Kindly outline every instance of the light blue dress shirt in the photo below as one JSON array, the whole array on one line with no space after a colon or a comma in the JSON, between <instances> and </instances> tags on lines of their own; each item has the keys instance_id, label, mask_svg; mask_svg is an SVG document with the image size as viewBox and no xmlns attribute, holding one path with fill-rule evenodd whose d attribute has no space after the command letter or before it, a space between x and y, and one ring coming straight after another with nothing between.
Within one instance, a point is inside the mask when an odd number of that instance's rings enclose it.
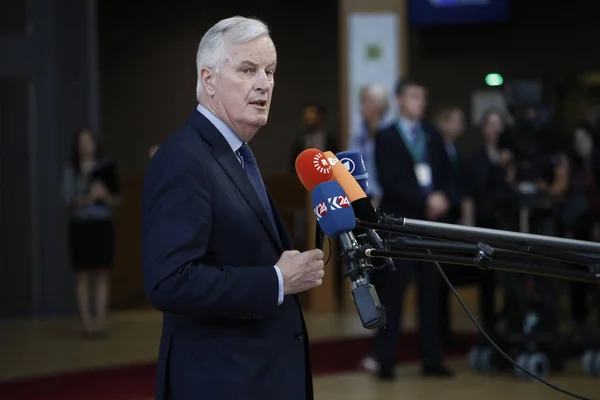
<instances>
[{"instance_id":1,"label":"light blue dress shirt","mask_svg":"<svg viewBox=\"0 0 600 400\"><path fill-rule=\"evenodd\" d=\"M242 164L242 160L237 153L243 144L242 140L222 121L219 119L206 108L199 104L197 110L211 122L223 136L240 162ZM283 280L281 272L279 267L275 264L274 268L276 272L279 284L278 299L278 305L282 304L284 299Z\"/></svg>"},{"instance_id":2,"label":"light blue dress shirt","mask_svg":"<svg viewBox=\"0 0 600 400\"><path fill-rule=\"evenodd\" d=\"M421 125L419 121L413 121L400 117L398 120L402 129L401 133L407 141L412 142L414 138L409 134L412 132L416 129L421 129Z\"/></svg>"}]
</instances>

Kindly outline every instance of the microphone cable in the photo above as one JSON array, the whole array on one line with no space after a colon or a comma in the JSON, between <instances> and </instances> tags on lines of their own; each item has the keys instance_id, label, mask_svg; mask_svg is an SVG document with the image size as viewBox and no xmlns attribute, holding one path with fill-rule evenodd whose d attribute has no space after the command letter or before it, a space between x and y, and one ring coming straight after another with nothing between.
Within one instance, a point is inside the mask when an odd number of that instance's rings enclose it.
<instances>
[{"instance_id":1,"label":"microphone cable","mask_svg":"<svg viewBox=\"0 0 600 400\"><path fill-rule=\"evenodd\" d=\"M324 266L326 266L329 262L331 258L332 252L333 252L332 247L331 239L332 238L328 237L328 244L329 252L327 259L324 263Z\"/></svg>"},{"instance_id":2,"label":"microphone cable","mask_svg":"<svg viewBox=\"0 0 600 400\"><path fill-rule=\"evenodd\" d=\"M459 302L461 306L477 329L499 354L503 356L504 358L523 372L536 380L561 393L574 398L582 400L593 400L588 398L575 394L559 387L549 382L524 368L517 363L498 346L484 330L470 311L460 296L451 283L440 265L437 261L433 261L445 282ZM429 249L425 249L430 255L434 255ZM422 240L420 236L415 235L418 239Z\"/></svg>"}]
</instances>

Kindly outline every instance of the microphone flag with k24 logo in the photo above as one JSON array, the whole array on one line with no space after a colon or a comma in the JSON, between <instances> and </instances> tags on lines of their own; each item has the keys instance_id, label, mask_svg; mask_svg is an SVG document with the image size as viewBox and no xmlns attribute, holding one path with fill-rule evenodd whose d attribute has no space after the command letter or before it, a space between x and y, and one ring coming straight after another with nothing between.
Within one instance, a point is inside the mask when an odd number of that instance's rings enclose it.
<instances>
[{"instance_id":1,"label":"microphone flag with k24 logo","mask_svg":"<svg viewBox=\"0 0 600 400\"><path fill-rule=\"evenodd\" d=\"M312 202L313 208L319 225L325 234L331 238L336 238L343 233L348 232L356 227L356 221L353 209L351 205L348 197L338 182L334 181L328 181L317 185L311 192Z\"/></svg>"}]
</instances>

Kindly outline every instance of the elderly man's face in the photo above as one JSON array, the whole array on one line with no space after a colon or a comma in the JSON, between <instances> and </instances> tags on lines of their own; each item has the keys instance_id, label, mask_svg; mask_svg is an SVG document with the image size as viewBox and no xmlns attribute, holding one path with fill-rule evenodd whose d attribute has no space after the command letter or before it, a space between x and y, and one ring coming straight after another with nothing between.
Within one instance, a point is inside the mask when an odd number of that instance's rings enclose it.
<instances>
[{"instance_id":1,"label":"elderly man's face","mask_svg":"<svg viewBox=\"0 0 600 400\"><path fill-rule=\"evenodd\" d=\"M233 44L228 45L229 58L224 64L220 75L216 77L212 95L217 114L243 141L249 141L260 127L267 123L274 83L274 76L276 64L276 52L273 42L269 37L264 36L247 43Z\"/></svg>"},{"instance_id":2,"label":"elderly man's face","mask_svg":"<svg viewBox=\"0 0 600 400\"><path fill-rule=\"evenodd\" d=\"M385 103L372 94L372 93L368 90L361 94L360 99L360 112L362 116L365 121L374 121L379 120L383 116L383 112L385 108Z\"/></svg>"}]
</instances>

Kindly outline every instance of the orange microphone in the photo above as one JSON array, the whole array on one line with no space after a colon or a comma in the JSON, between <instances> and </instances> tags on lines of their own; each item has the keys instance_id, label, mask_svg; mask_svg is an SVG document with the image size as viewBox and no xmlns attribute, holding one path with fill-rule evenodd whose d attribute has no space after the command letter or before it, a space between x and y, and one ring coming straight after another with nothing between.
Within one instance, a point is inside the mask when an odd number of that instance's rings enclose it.
<instances>
[{"instance_id":1,"label":"orange microphone","mask_svg":"<svg viewBox=\"0 0 600 400\"><path fill-rule=\"evenodd\" d=\"M295 162L295 167L297 175L302 184L308 191L312 191L318 184L328 181L333 180L333 172L332 167L325 156L323 152L317 149L311 148L305 150L298 155Z\"/></svg>"},{"instance_id":2,"label":"orange microphone","mask_svg":"<svg viewBox=\"0 0 600 400\"><path fill-rule=\"evenodd\" d=\"M333 179L338 182L351 202L367 197L360 185L347 169L331 151L326 151L324 155L331 166L333 173Z\"/></svg>"}]
</instances>

